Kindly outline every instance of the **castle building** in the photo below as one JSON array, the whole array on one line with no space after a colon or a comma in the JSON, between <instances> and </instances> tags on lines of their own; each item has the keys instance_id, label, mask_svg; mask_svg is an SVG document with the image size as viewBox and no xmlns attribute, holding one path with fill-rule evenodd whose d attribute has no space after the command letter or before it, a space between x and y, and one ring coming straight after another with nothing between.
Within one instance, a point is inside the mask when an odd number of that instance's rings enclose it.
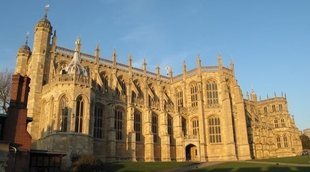
<instances>
[{"instance_id":1,"label":"castle building","mask_svg":"<svg viewBox=\"0 0 310 172\"><path fill-rule=\"evenodd\" d=\"M69 154L93 154L105 161L118 160L147 161L184 161L188 160L199 161L242 160L253 158L262 158L297 155L301 152L300 133L288 111L286 98L282 96L259 101L253 91L250 98L244 99L241 89L236 80L233 63L228 67L223 66L221 55L218 58L218 66L202 66L200 57L196 57L196 68L188 71L184 61L182 74L174 75L170 68L167 76L161 75L159 66L154 73L148 70L146 60L141 70L132 66L132 57L128 56L128 64L118 63L116 50L112 54L111 60L101 58L99 47L96 47L94 55L85 54L81 52L82 45L80 39L76 40L74 50L58 46L56 32L52 30L52 26L46 15L35 25L34 39L32 51L26 42L18 51L15 73L31 78L28 106L28 114L33 120L29 127L29 131L32 137L32 148L41 149Z\"/></svg>"}]
</instances>

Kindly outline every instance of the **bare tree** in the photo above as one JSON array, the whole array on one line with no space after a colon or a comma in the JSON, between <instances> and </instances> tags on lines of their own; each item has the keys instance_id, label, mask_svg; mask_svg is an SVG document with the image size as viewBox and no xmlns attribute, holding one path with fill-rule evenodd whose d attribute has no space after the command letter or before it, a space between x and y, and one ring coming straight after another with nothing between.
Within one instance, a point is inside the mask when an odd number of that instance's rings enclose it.
<instances>
[{"instance_id":1,"label":"bare tree","mask_svg":"<svg viewBox=\"0 0 310 172\"><path fill-rule=\"evenodd\" d=\"M10 91L12 79L12 71L5 69L4 71L0 70L0 113L6 113L8 109L10 98Z\"/></svg>"}]
</instances>

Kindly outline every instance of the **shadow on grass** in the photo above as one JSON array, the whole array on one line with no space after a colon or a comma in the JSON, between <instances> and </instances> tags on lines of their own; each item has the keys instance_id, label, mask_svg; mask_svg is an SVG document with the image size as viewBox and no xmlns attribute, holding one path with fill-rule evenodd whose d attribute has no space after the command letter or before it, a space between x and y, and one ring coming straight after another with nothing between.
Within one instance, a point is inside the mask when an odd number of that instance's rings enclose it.
<instances>
[{"instance_id":1,"label":"shadow on grass","mask_svg":"<svg viewBox=\"0 0 310 172\"><path fill-rule=\"evenodd\" d=\"M224 168L220 168L208 169L209 168L202 169L192 170L192 172L232 172L230 171L239 172L266 172L264 171L271 172L289 172L293 171L300 172L308 172L310 171L310 167L256 167L232 168L228 168L222 167Z\"/></svg>"},{"instance_id":2,"label":"shadow on grass","mask_svg":"<svg viewBox=\"0 0 310 172\"><path fill-rule=\"evenodd\" d=\"M120 170L126 167L122 164L116 162L112 162L110 163L104 163L102 166L103 172L115 172Z\"/></svg>"}]
</instances>

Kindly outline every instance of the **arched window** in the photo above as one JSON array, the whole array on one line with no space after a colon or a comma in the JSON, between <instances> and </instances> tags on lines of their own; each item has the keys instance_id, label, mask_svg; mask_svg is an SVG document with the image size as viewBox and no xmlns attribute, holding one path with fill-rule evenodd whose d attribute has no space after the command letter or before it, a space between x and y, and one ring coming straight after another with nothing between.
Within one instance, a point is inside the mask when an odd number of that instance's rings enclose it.
<instances>
[{"instance_id":1,"label":"arched window","mask_svg":"<svg viewBox=\"0 0 310 172\"><path fill-rule=\"evenodd\" d=\"M272 112L275 112L276 110L275 105L272 105Z\"/></svg>"},{"instance_id":2,"label":"arched window","mask_svg":"<svg viewBox=\"0 0 310 172\"><path fill-rule=\"evenodd\" d=\"M170 144L172 144L173 136L173 119L169 114L168 116L167 123L168 123L167 127L167 131L170 137Z\"/></svg>"},{"instance_id":3,"label":"arched window","mask_svg":"<svg viewBox=\"0 0 310 172\"><path fill-rule=\"evenodd\" d=\"M184 91L180 90L178 91L177 92L177 106L179 107L183 107L183 92Z\"/></svg>"},{"instance_id":4,"label":"arched window","mask_svg":"<svg viewBox=\"0 0 310 172\"><path fill-rule=\"evenodd\" d=\"M139 112L135 112L134 115L134 129L136 133L136 141L141 141L141 113Z\"/></svg>"},{"instance_id":5,"label":"arched window","mask_svg":"<svg viewBox=\"0 0 310 172\"><path fill-rule=\"evenodd\" d=\"M280 136L277 136L276 139L278 149L279 148L281 148L281 140Z\"/></svg>"},{"instance_id":6,"label":"arched window","mask_svg":"<svg viewBox=\"0 0 310 172\"><path fill-rule=\"evenodd\" d=\"M284 133L283 137L284 147L288 147L288 140L286 135Z\"/></svg>"},{"instance_id":7,"label":"arched window","mask_svg":"<svg viewBox=\"0 0 310 172\"><path fill-rule=\"evenodd\" d=\"M281 122L281 127L285 127L285 121L282 117Z\"/></svg>"},{"instance_id":8,"label":"arched window","mask_svg":"<svg viewBox=\"0 0 310 172\"><path fill-rule=\"evenodd\" d=\"M94 123L94 131L93 133L95 138L103 138L104 131L103 130L103 111L104 109L103 105L100 104L96 104L95 106Z\"/></svg>"},{"instance_id":9,"label":"arched window","mask_svg":"<svg viewBox=\"0 0 310 172\"><path fill-rule=\"evenodd\" d=\"M197 118L194 118L192 121L192 133L194 136L198 136L199 132L199 122Z\"/></svg>"},{"instance_id":10,"label":"arched window","mask_svg":"<svg viewBox=\"0 0 310 172\"><path fill-rule=\"evenodd\" d=\"M75 124L75 132L82 133L83 120L84 110L84 101L82 97L83 96L79 96L77 99L76 104L76 109Z\"/></svg>"},{"instance_id":11,"label":"arched window","mask_svg":"<svg viewBox=\"0 0 310 172\"><path fill-rule=\"evenodd\" d=\"M278 128L279 126L277 118L276 120L275 118L274 123L275 128Z\"/></svg>"},{"instance_id":12,"label":"arched window","mask_svg":"<svg viewBox=\"0 0 310 172\"><path fill-rule=\"evenodd\" d=\"M279 111L282 111L283 109L283 108L282 104L279 104Z\"/></svg>"},{"instance_id":13,"label":"arched window","mask_svg":"<svg viewBox=\"0 0 310 172\"><path fill-rule=\"evenodd\" d=\"M218 105L219 101L218 100L218 92L217 85L215 81L209 81L207 84L207 102L208 106L212 106L210 107Z\"/></svg>"},{"instance_id":14,"label":"arched window","mask_svg":"<svg viewBox=\"0 0 310 172\"><path fill-rule=\"evenodd\" d=\"M264 107L264 113L267 113L268 112L267 107Z\"/></svg>"},{"instance_id":15,"label":"arched window","mask_svg":"<svg viewBox=\"0 0 310 172\"><path fill-rule=\"evenodd\" d=\"M211 119L210 117L208 121L209 127L209 131L210 143L221 143L221 136L220 119L217 117L211 117Z\"/></svg>"},{"instance_id":16,"label":"arched window","mask_svg":"<svg viewBox=\"0 0 310 172\"><path fill-rule=\"evenodd\" d=\"M68 114L69 116L67 103L68 101L67 99L64 95L60 100L60 131L63 132L67 132L68 130Z\"/></svg>"},{"instance_id":17,"label":"arched window","mask_svg":"<svg viewBox=\"0 0 310 172\"><path fill-rule=\"evenodd\" d=\"M198 88L197 84L193 84L190 88L191 94L191 106L193 107L197 107L198 105Z\"/></svg>"},{"instance_id":18,"label":"arched window","mask_svg":"<svg viewBox=\"0 0 310 172\"><path fill-rule=\"evenodd\" d=\"M153 113L152 116L152 122L151 120L152 124L152 128L153 138L153 142L156 143L158 142L158 119L157 115Z\"/></svg>"},{"instance_id":19,"label":"arched window","mask_svg":"<svg viewBox=\"0 0 310 172\"><path fill-rule=\"evenodd\" d=\"M116 140L122 140L123 128L123 111L119 109L116 109L115 112L115 124L116 136Z\"/></svg>"}]
</instances>

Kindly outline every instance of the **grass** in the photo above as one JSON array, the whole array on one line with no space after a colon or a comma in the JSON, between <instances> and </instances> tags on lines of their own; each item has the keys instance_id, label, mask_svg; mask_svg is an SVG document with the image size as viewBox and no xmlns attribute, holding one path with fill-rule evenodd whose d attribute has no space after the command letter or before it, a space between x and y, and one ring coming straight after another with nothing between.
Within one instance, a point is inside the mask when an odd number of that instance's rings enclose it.
<instances>
[{"instance_id":1,"label":"grass","mask_svg":"<svg viewBox=\"0 0 310 172\"><path fill-rule=\"evenodd\" d=\"M117 162L115 163L108 163L104 164L105 168L103 168L107 171L112 172L152 172L165 170L172 169L176 168L183 167L193 164L194 163L188 162Z\"/></svg>"},{"instance_id":2,"label":"grass","mask_svg":"<svg viewBox=\"0 0 310 172\"><path fill-rule=\"evenodd\" d=\"M274 172L288 172L292 171L301 172L308 172L310 171L310 167L303 167L283 166L279 165L263 164L250 163L242 162L228 162L219 165L209 166L209 167L192 170L192 172L228 172L232 171L237 172L263 172L267 171Z\"/></svg>"},{"instance_id":3,"label":"grass","mask_svg":"<svg viewBox=\"0 0 310 172\"><path fill-rule=\"evenodd\" d=\"M257 160L260 161L276 162L283 163L289 163L304 164L310 164L310 156L298 156L294 157L290 157L276 158L267 159Z\"/></svg>"},{"instance_id":4,"label":"grass","mask_svg":"<svg viewBox=\"0 0 310 172\"><path fill-rule=\"evenodd\" d=\"M276 165L276 163L272 164L253 163L252 164L250 160L246 162L226 162L222 164L209 166L204 168L194 169L191 171L196 172L218 172L216 171L224 172L228 172L232 171L237 172L262 172L266 171L277 172L287 172L291 171L302 172L310 172L310 167L298 167L290 166ZM122 161L124 162L106 163L104 165L104 169L109 172L162 172L166 170L180 168L195 164L192 162L126 162ZM257 160L254 161L262 161L284 163L306 164L310 164L310 156L300 156L296 157L274 158L271 159Z\"/></svg>"}]
</instances>

